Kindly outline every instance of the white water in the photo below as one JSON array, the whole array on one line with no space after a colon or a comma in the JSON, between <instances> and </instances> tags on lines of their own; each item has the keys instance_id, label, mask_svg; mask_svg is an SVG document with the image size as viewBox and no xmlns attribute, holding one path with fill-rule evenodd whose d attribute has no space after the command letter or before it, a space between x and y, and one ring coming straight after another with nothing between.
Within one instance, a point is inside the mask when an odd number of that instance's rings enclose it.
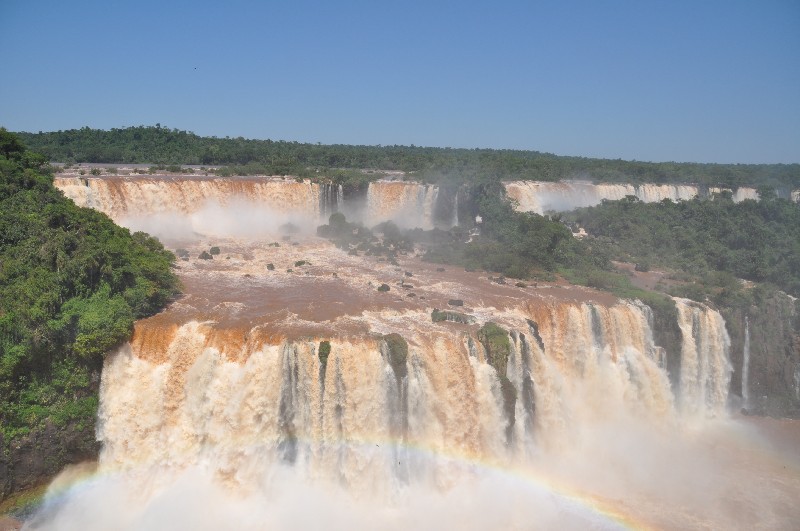
<instances>
[{"instance_id":1,"label":"white water","mask_svg":"<svg viewBox=\"0 0 800 531\"><path fill-rule=\"evenodd\" d=\"M680 325L684 334L680 392L672 389L653 340L646 307L628 302L610 306L558 303L521 310L488 313L510 331L511 350L506 375L516 390L515 418L509 441L499 380L477 338L457 326L425 324L418 314L373 314L365 321L384 332L399 325L409 342L408 375L398 381L388 362L385 344L373 338L334 338L323 379L315 340L261 340L256 328L244 344L221 343L213 323L188 322L175 329L154 329L109 357L103 371L99 435L103 445L98 478L52 505L29 524L31 529L191 529L352 528L456 527L469 529L514 528L618 528L620 522L597 511L598 498L575 495L575 488L619 500L616 511L636 510L657 522L663 503L673 508L678 522L723 495L727 484L705 483L719 471L715 460L683 434L686 422L724 416L729 367L724 322L716 311L679 299Z\"/></svg>"},{"instance_id":2,"label":"white water","mask_svg":"<svg viewBox=\"0 0 800 531\"><path fill-rule=\"evenodd\" d=\"M536 181L512 181L504 183L508 196L517 202L517 210L541 214L552 211L557 212L598 205L604 200L619 200L629 196L633 196L644 202L657 202L667 199L672 201L689 200L701 194L701 188L695 185L617 184L595 183L580 181L542 182ZM759 199L755 188L740 187L733 193L733 200L739 202L748 199ZM709 188L708 194L720 193L723 188Z\"/></svg>"},{"instance_id":3,"label":"white water","mask_svg":"<svg viewBox=\"0 0 800 531\"><path fill-rule=\"evenodd\" d=\"M730 340L721 315L705 306L685 299L676 299L679 316L679 324L683 337L680 380L681 408L683 414L691 417L698 416L706 417L725 414L730 374L732 369L728 356Z\"/></svg>"},{"instance_id":4,"label":"white water","mask_svg":"<svg viewBox=\"0 0 800 531\"><path fill-rule=\"evenodd\" d=\"M742 383L741 381L742 389L743 407L748 410L751 406L749 384L750 350L750 340L749 319L746 315L745 320L745 333L743 349Z\"/></svg>"},{"instance_id":5,"label":"white water","mask_svg":"<svg viewBox=\"0 0 800 531\"><path fill-rule=\"evenodd\" d=\"M430 229L435 226L435 209L439 190L437 186L405 181L376 181L369 184L365 204L345 202L341 185L323 184L278 177L251 177L231 178L159 176L56 177L53 184L78 205L100 210L123 226L156 234L166 225L175 226L177 231L211 235L242 236L253 235L253 228L274 231L281 224L290 222L303 228L312 229L325 222L333 211L342 210L350 217L371 226L390 219L402 227ZM230 230L222 231L217 226L222 218ZM214 224L203 221L212 217Z\"/></svg>"},{"instance_id":6,"label":"white water","mask_svg":"<svg viewBox=\"0 0 800 531\"><path fill-rule=\"evenodd\" d=\"M369 184L367 195L366 209L364 215L364 221L369 226L375 225L381 222L390 220L402 227L407 228L419 227L428 230L434 228L434 210L438 194L438 186L421 184L413 182L393 181L376 181Z\"/></svg>"}]
</instances>

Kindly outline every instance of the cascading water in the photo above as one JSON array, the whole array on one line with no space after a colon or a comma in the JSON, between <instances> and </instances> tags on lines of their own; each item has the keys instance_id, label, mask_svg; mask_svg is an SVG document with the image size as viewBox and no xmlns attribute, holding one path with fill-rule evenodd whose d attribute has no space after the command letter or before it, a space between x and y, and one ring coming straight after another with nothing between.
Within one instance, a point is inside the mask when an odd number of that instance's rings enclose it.
<instances>
[{"instance_id":1,"label":"cascading water","mask_svg":"<svg viewBox=\"0 0 800 531\"><path fill-rule=\"evenodd\" d=\"M459 224L459 215L458 211L459 207L459 199L458 201L460 190L458 190L454 196L454 200L453 215L452 226L456 228Z\"/></svg>"},{"instance_id":2,"label":"cascading water","mask_svg":"<svg viewBox=\"0 0 800 531\"><path fill-rule=\"evenodd\" d=\"M239 178L152 176L112 176L99 178L56 177L53 184L80 206L88 206L104 212L117 222L129 216L150 216L165 213L191 214L200 210L210 202L225 207L235 200L241 200L257 206L283 212L301 212L316 217L320 216L320 185L306 181L298 182L293 179L266 177L243 177Z\"/></svg>"},{"instance_id":3,"label":"cascading water","mask_svg":"<svg viewBox=\"0 0 800 531\"><path fill-rule=\"evenodd\" d=\"M730 341L722 316L707 307L685 299L675 299L679 317L679 324L683 337L681 357L680 392L680 405L684 414L705 416L723 415L727 401L728 386L732 369L728 356Z\"/></svg>"},{"instance_id":4,"label":"cascading water","mask_svg":"<svg viewBox=\"0 0 800 531\"><path fill-rule=\"evenodd\" d=\"M394 498L407 488L451 489L475 476L469 461L519 467L532 467L539 455L576 451L586 440L586 426L626 419L650 425L675 424L680 420L667 376L659 365L644 305L624 302L608 307L592 303L550 303L527 309L493 314L508 330L509 351L505 373L515 396L514 412L509 419L500 378L472 333L455 325L424 324L415 314L374 314L369 324L385 331L400 324L408 344L408 358L396 362L386 340L367 337L330 338L331 350L323 369L316 347L320 339L282 339L266 334L262 324L251 329L223 330L213 323L191 321L176 327L159 321L138 323L134 340L107 359L102 378L99 438L103 444L100 474L120 473L139 495L154 496L199 466L213 483L243 495L276 488L266 479L288 466L304 481L332 483L360 496ZM692 327L684 339L684 356L702 359L703 387L722 394L698 393L687 375L678 399L687 409L719 413L726 373L709 368L726 360L725 343L713 340L722 317L705 307L680 301L682 319Z\"/></svg>"},{"instance_id":5,"label":"cascading water","mask_svg":"<svg viewBox=\"0 0 800 531\"><path fill-rule=\"evenodd\" d=\"M654 342L652 311L640 302L625 302L591 290L540 283L534 287L493 284L480 274L441 268L402 256L402 267L341 252L324 241L272 247L265 241L213 240L230 259L182 262L179 270L187 294L161 314L137 323L132 341L106 357L101 383L98 437L103 445L96 478L62 498L55 496L28 525L30 529L107 529L442 528L521 528L722 527L751 526L785 513L793 522L795 487L773 498L759 497L758 477L740 494L740 478L730 476L739 456L720 451L731 431L714 432L724 419L730 373L729 342L722 315L704 305L676 298L682 341L679 386L670 385L663 349ZM372 205L410 205L421 213L437 199L434 189L420 185L381 183L373 188ZM431 312L456 297L465 301L462 318L433 322ZM728 514L729 500L744 500L756 509ZM500 329L495 345L479 332L490 321ZM697 426L712 426L710 440L697 437ZM194 257L210 243L205 240L189 250ZM387 294L374 290L381 282L393 285ZM329 341L330 352L321 356L322 341ZM325 212L319 194L314 205Z\"/></svg>"},{"instance_id":6,"label":"cascading water","mask_svg":"<svg viewBox=\"0 0 800 531\"><path fill-rule=\"evenodd\" d=\"M412 182L394 181L376 181L370 183L368 187L365 220L368 225L374 225L381 222L390 220L404 227L419 227L427 230L434 228L434 210L439 190L437 186Z\"/></svg>"},{"instance_id":7,"label":"cascading water","mask_svg":"<svg viewBox=\"0 0 800 531\"><path fill-rule=\"evenodd\" d=\"M118 223L134 229L156 232L153 225L176 224L189 224L189 231L205 234L217 234L220 229L203 222L207 218L219 219L224 212L236 211L239 218L245 218L244 222L224 233L230 237L246 231L244 227L263 226L273 230L283 223L318 225L325 222L331 214L347 206L349 214L371 226L391 219L403 227L431 229L436 225L435 212L439 190L438 186L405 181L377 181L369 184L363 213L360 205L345 205L342 185L295 180L291 178L260 177L220 178L215 177L154 175L150 176L56 177L53 184L77 204L102 211ZM454 214L457 223L457 204Z\"/></svg>"},{"instance_id":8,"label":"cascading water","mask_svg":"<svg viewBox=\"0 0 800 531\"><path fill-rule=\"evenodd\" d=\"M338 212L343 204L342 195L342 185L338 185L331 183L324 183L319 185L320 187L320 205L319 209L322 221L327 221L330 215L336 212Z\"/></svg>"},{"instance_id":9,"label":"cascading water","mask_svg":"<svg viewBox=\"0 0 800 531\"><path fill-rule=\"evenodd\" d=\"M750 360L750 340L749 319L746 315L745 320L745 332L743 348L742 379L741 383L742 387L742 391L743 407L747 410L749 410L751 405L750 399L749 384Z\"/></svg>"},{"instance_id":10,"label":"cascading water","mask_svg":"<svg viewBox=\"0 0 800 531\"><path fill-rule=\"evenodd\" d=\"M222 475L227 470L241 470L257 444L258 462L303 462L313 470L351 483L364 478L339 467L352 459L350 445L372 441L469 452L495 460L517 459L517 454L531 454L538 445L564 444L584 418L622 414L675 420L674 399L665 373L658 365L646 316L635 304L621 304L609 308L588 304L552 306L544 318L511 329L507 376L516 391L516 411L511 448L503 445L504 419L497 372L484 363L472 363L466 341L444 330L431 337L416 332L409 335L409 356L401 375L391 367L385 342L368 339L331 340L331 352L324 373L315 351L316 341L282 341L276 344L252 342L243 346L216 344L214 325L189 322L176 331L136 331L143 339L111 356L104 371L100 437L104 444L102 466L125 468L140 466L143 460L160 467L181 469L206 458ZM718 332L705 327L718 325L718 314L704 307L690 309L696 330L685 339L685 355L709 359L701 364L725 363L724 345L707 340ZM698 393L686 376L680 400L692 410L719 411L714 392ZM704 368L702 386L722 393L717 400L724 402L725 373ZM386 462L369 473L390 482L397 470ZM242 334L257 337L257 328Z\"/></svg>"},{"instance_id":11,"label":"cascading water","mask_svg":"<svg viewBox=\"0 0 800 531\"><path fill-rule=\"evenodd\" d=\"M604 200L619 200L629 196L633 196L644 202L659 202L665 199L673 201L690 200L696 196L704 196L704 189L696 185L618 184L596 183L577 181L543 182L537 181L511 181L504 183L508 196L516 202L518 210L543 214L550 211L566 211L578 208L598 205ZM733 194L733 200L739 202L748 199L758 199L757 191L753 188L740 187ZM720 188L709 188L708 193L718 193L731 190Z\"/></svg>"}]
</instances>

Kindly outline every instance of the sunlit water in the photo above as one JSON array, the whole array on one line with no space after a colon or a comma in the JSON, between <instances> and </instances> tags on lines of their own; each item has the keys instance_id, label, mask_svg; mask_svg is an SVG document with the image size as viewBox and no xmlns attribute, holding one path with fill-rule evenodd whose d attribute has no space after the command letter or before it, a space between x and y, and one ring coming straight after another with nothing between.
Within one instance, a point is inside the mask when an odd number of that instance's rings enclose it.
<instances>
[{"instance_id":1,"label":"sunlit water","mask_svg":"<svg viewBox=\"0 0 800 531\"><path fill-rule=\"evenodd\" d=\"M438 269L411 256L401 257L399 268L373 258L352 257L313 237L270 247L271 238L227 239L196 234L180 236L193 257L213 243L223 248L216 260L179 262L186 295L162 314L137 324L133 340L108 357L103 371L98 437L104 445L97 470L86 477L68 470L52 488L40 512L25 525L30 529L489 529L750 528L793 529L800 520L800 457L797 424L731 418L727 410L730 375L729 341L721 315L702 305L676 299L683 336L680 373L670 382L661 350L654 344L649 308L589 290L546 284L524 287L494 285L478 273ZM476 330L489 320L509 331L510 353L504 376L491 367ZM432 323L429 312L452 298L463 299L473 324ZM383 334L398 333L409 343L404 373L393 371ZM203 220L208 226L236 228L236 220L223 209ZM514 387L513 420L508 415L500 375ZM324 370L317 351L323 339L332 346ZM389 294L374 290L381 281L393 285ZM312 265L293 267L302 258Z\"/></svg>"}]
</instances>

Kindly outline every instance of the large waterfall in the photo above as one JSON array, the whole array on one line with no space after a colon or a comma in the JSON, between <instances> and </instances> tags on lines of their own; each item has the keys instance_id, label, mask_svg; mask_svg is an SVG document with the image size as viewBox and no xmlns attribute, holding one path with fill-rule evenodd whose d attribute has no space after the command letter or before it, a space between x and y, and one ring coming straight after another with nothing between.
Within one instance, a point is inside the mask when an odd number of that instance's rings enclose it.
<instances>
[{"instance_id":1,"label":"large waterfall","mask_svg":"<svg viewBox=\"0 0 800 531\"><path fill-rule=\"evenodd\" d=\"M753 454L752 433L731 421L726 409L731 371L728 336L722 316L707 305L676 298L679 345L657 345L653 312L643 304L585 288L548 283L499 285L480 273L426 263L410 255L398 257L398 264L345 253L325 241L305 236L281 246L273 238L199 236L187 244L190 258L215 244L222 252L213 260L188 259L177 263L185 294L162 313L136 323L132 340L107 356L102 373L97 437L103 444L96 473L62 493L72 471L53 485L43 509L25 525L30 529L407 529L411 528L520 529L785 527L797 519L796 495L800 490L800 468ZM63 191L114 216L155 215L171 205L192 216L194 205L211 196L251 224L243 203L231 203L230 193L277 209L297 205L318 216L341 203L341 190L309 183L252 179L226 184L210 178L176 186L134 178L60 182ZM370 186L366 211L376 220L414 217L432 226L437 189L429 186L382 182ZM433 318L436 309L450 308L443 322Z\"/></svg>"},{"instance_id":2,"label":"large waterfall","mask_svg":"<svg viewBox=\"0 0 800 531\"><path fill-rule=\"evenodd\" d=\"M431 229L435 226L434 212L439 191L437 186L412 182L394 181L376 181L370 183L368 187L365 220L371 225L382 221L391 220L404 227L419 227L425 229Z\"/></svg>"},{"instance_id":3,"label":"large waterfall","mask_svg":"<svg viewBox=\"0 0 800 531\"><path fill-rule=\"evenodd\" d=\"M633 196L644 202L657 202L667 199L674 201L689 200L699 195L719 193L726 190L721 188L713 188L704 189L696 185L665 184L643 184L639 185L598 183L579 181L544 182L536 181L512 181L504 183L508 196L516 202L518 210L533 212L540 214L551 211L566 211L581 207L595 206L606 200L619 200L629 196ZM733 200L739 202L748 199L758 199L757 191L753 188L740 187L733 192Z\"/></svg>"},{"instance_id":4,"label":"large waterfall","mask_svg":"<svg viewBox=\"0 0 800 531\"><path fill-rule=\"evenodd\" d=\"M451 214L446 223L435 219L439 186L400 181L377 181L369 184L366 195L366 205L356 199L351 206L346 203L341 185L330 184L276 177L242 177L230 178L195 176L112 176L99 177L59 176L53 182L66 196L80 205L100 210L117 222L135 229L152 230L154 223L176 222L174 215L180 216L182 223L190 222L192 230L206 234L215 232L200 220L204 218L219 218L222 212L234 212L250 221L247 225L261 224L273 229L282 223L317 224L325 222L331 213L342 210L371 226L389 219L404 227L430 229L436 226L450 226L450 219L457 220L457 213ZM228 230L227 235L237 234Z\"/></svg>"},{"instance_id":5,"label":"large waterfall","mask_svg":"<svg viewBox=\"0 0 800 531\"><path fill-rule=\"evenodd\" d=\"M430 480L447 486L459 478L435 461L418 461L411 454L396 462L394 457L412 447L432 452L499 462L524 461L538 449L568 446L587 421L623 415L649 422L676 423L675 399L665 371L660 367L645 314L636 304L620 303L608 308L594 304L553 304L533 309L528 314L503 316L510 329L510 353L505 374L497 375L478 339L463 328L420 323L431 319L417 315L373 316L375 329L400 331L408 342L407 370L399 377L387 359L383 339L366 337L330 337L331 350L324 367L317 355L321 338L296 339L264 338L263 328L223 330L211 323L188 322L177 327L139 323L134 341L108 359L103 377L100 439L105 443L101 466L116 470L140 467L143 463L163 469L181 470L203 461L225 480L246 488L273 465L282 462L301 463L306 471L357 488L392 490L397 482ZM725 345L701 342L720 334L721 318L709 309L697 309L709 315L684 340L683 355L707 367L726 362ZM499 376L507 376L516 391L515 415L510 419L504 412ZM725 402L726 372L704 371L705 385L723 394L715 399ZM690 387L681 399L694 409L707 408L708 398ZM392 451L362 452L364 444L388 445ZM402 430L393 429L394 416L407 415ZM510 422L513 429L509 447L505 435Z\"/></svg>"},{"instance_id":6,"label":"large waterfall","mask_svg":"<svg viewBox=\"0 0 800 531\"><path fill-rule=\"evenodd\" d=\"M243 200L260 207L281 212L303 211L306 215L318 217L321 213L320 200L320 186L307 181L298 182L293 179L245 177L235 178L207 177L143 176L112 176L103 178L57 177L53 183L78 205L100 210L116 221L131 216L147 216L176 212L184 214L194 214L210 202L225 207L233 200Z\"/></svg>"}]
</instances>

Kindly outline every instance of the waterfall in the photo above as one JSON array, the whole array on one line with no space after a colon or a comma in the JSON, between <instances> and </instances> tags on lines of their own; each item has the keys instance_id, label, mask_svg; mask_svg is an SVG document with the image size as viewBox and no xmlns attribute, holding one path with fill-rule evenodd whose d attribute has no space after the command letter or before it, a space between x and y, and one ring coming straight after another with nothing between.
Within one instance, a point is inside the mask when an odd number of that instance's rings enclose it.
<instances>
[{"instance_id":1,"label":"waterfall","mask_svg":"<svg viewBox=\"0 0 800 531\"><path fill-rule=\"evenodd\" d=\"M331 214L339 211L342 206L342 186L331 183L323 183L319 185L320 189L320 203L319 210L322 222L327 222Z\"/></svg>"},{"instance_id":2,"label":"waterfall","mask_svg":"<svg viewBox=\"0 0 800 531\"><path fill-rule=\"evenodd\" d=\"M413 182L395 181L374 181L369 184L367 192L367 202L363 220L369 225L373 225L390 220L405 228L419 227L427 230L434 228L434 211L439 191L438 186Z\"/></svg>"},{"instance_id":3,"label":"waterfall","mask_svg":"<svg viewBox=\"0 0 800 531\"><path fill-rule=\"evenodd\" d=\"M53 184L79 206L93 208L106 214L119 224L135 230L143 230L159 235L164 226L176 226L185 228L184 232L217 235L247 234L257 228L274 229L288 222L311 229L326 221L332 213L343 210L345 205L342 185L274 177L262 177L148 176L133 176L75 177L56 177ZM369 184L364 212L356 204L352 213L357 219L360 215L368 226L390 220L405 228L432 229L436 224L435 213L439 192L439 186L403 181L377 181ZM452 221L458 223L458 193Z\"/></svg>"},{"instance_id":4,"label":"waterfall","mask_svg":"<svg viewBox=\"0 0 800 531\"><path fill-rule=\"evenodd\" d=\"M329 185L321 185L307 181L270 177L244 177L228 178L189 176L110 176L99 178L56 177L53 184L78 205L96 209L106 214L121 225L137 228L137 224L154 220L164 222L171 217L173 222L197 222L199 218L209 217L245 218L251 225L279 219L278 224L291 220L305 220L316 225L324 214L335 206Z\"/></svg>"},{"instance_id":5,"label":"waterfall","mask_svg":"<svg viewBox=\"0 0 800 531\"><path fill-rule=\"evenodd\" d=\"M726 330L724 320L720 314L703 305L684 299L675 299L679 317L679 327L683 336L681 356L680 395L680 403L683 413L688 415L709 416L723 415L727 401L727 395L731 369L729 358L730 339Z\"/></svg>"},{"instance_id":6,"label":"waterfall","mask_svg":"<svg viewBox=\"0 0 800 531\"><path fill-rule=\"evenodd\" d=\"M567 211L582 207L596 206L604 200L619 200L629 196L633 196L644 202L659 202L665 199L673 201L689 200L703 193L700 186L688 184L642 184L638 185L626 184L593 183L582 181L541 182L537 181L511 181L504 184L508 196L515 201L517 210L533 212L540 214L551 211ZM733 194L733 199L736 203L748 199L758 199L755 188L739 187ZM717 193L730 190L722 188L709 188L709 193Z\"/></svg>"},{"instance_id":7,"label":"waterfall","mask_svg":"<svg viewBox=\"0 0 800 531\"><path fill-rule=\"evenodd\" d=\"M750 400L749 381L750 353L750 342L749 319L746 315L745 318L745 332L743 350L742 379L741 383L742 389L742 396L744 404L743 405L746 410L749 410L751 404Z\"/></svg>"},{"instance_id":8,"label":"waterfall","mask_svg":"<svg viewBox=\"0 0 800 531\"><path fill-rule=\"evenodd\" d=\"M573 515L561 497L507 487L507 477L496 484L487 470L546 470L550 463L572 467L577 460L584 471L606 470L635 479L640 463L631 455L649 447L635 438L662 433L670 440L683 420L721 413L724 402L726 348L720 315L701 304L677 300L684 335L684 368L696 363L694 373L682 375L681 389L674 393L653 341L649 308L635 301L606 304L539 300L537 304L502 310L477 308L475 313L500 325L499 345L508 340L503 375L495 370L497 352L489 352L470 324L426 322L419 313L375 312L355 319L384 335L353 333L351 328L326 337L331 344L324 371L316 349L322 338L304 332L294 337L268 324L224 325L211 321L174 322L179 314L137 322L132 341L106 357L101 383L98 437L102 444L98 477L108 478L89 488L114 510L90 511L94 527L136 529L156 507L175 507L181 523L194 513L175 506L184 493L215 511L234 506L224 519L197 523L203 528L230 526L266 503L274 514L284 502L304 509L309 503L324 516L353 510L380 507L401 515L416 514L401 509L420 495L439 506L450 496L469 496L470 504L478 504L464 525L480 529L541 520L541 507L558 505L557 520L579 518L578 529L598 520ZM486 479L500 497L524 495L533 509L490 512L498 501L483 502L474 490ZM512 387L513 411L509 417L507 385ZM270 521L269 512L260 511L258 521ZM333 496L335 507L320 502ZM474 520L489 510L489 520ZM461 512L447 508L450 519Z\"/></svg>"},{"instance_id":9,"label":"waterfall","mask_svg":"<svg viewBox=\"0 0 800 531\"><path fill-rule=\"evenodd\" d=\"M458 198L461 191L460 189L456 191L454 198L453 214L453 218L451 226L455 227L459 225L459 214L458 212L459 204Z\"/></svg>"},{"instance_id":10,"label":"waterfall","mask_svg":"<svg viewBox=\"0 0 800 531\"><path fill-rule=\"evenodd\" d=\"M405 330L410 345L404 373L396 373L382 341L331 339L331 353L323 373L312 341L249 342L245 347L220 343L213 325L189 322L175 332L137 329L138 340L109 357L103 374L100 439L105 443L100 464L120 468L138 466L145 460L166 468L184 468L202 458L222 471L237 469L236 482L245 482L241 470L253 470L252 457L265 467L271 462L303 463L311 470L349 484L367 481L365 476L384 482L399 477L395 459L407 444L441 449L462 448L495 459L516 459L532 455L538 446L551 447L564 444L583 421L623 414L659 419L675 417L673 393L653 341L645 307L632 302L607 307L590 304L552 306L509 328L510 349L506 375L517 393L511 446L504 444L504 416L498 375L475 350L476 341L467 342L444 329L431 338ZM727 338L720 315L698 304L678 299L684 342L679 402L684 411L720 414L727 398ZM393 446L391 461L382 453L360 455L358 448L340 443L376 440ZM417 473L447 482L447 472L417 465ZM411 465L401 473L405 481L416 472ZM257 330L240 334L258 337Z\"/></svg>"}]
</instances>

